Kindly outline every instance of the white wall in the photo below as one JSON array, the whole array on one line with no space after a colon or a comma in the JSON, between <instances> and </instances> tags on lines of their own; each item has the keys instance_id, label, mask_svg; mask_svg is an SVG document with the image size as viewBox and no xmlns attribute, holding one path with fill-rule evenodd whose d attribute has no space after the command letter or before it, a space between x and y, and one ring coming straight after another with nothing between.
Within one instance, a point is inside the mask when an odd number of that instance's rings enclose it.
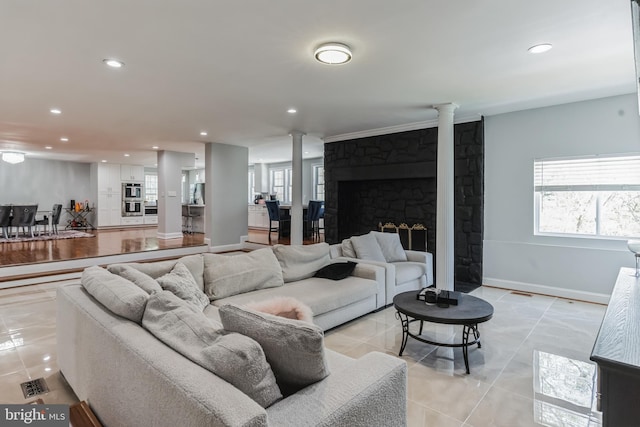
<instances>
[{"instance_id":1,"label":"white wall","mask_svg":"<svg viewBox=\"0 0 640 427\"><path fill-rule=\"evenodd\" d=\"M90 183L90 163L85 163L32 159L27 157L24 162L13 165L0 160L0 204L10 204L37 203L40 210L50 210L54 203L59 203L66 207L70 207L70 200L75 200L84 203L87 199L91 205L96 204L96 194L92 189ZM66 224L66 217L64 211L59 224Z\"/></svg>"},{"instance_id":2,"label":"white wall","mask_svg":"<svg viewBox=\"0 0 640 427\"><path fill-rule=\"evenodd\" d=\"M533 160L537 158L615 154L640 151L640 121L637 96L633 94L485 117L485 189L484 280L485 284L606 302L614 284L619 268L634 266L634 256L626 249L626 240L614 240L534 236Z\"/></svg>"}]
</instances>

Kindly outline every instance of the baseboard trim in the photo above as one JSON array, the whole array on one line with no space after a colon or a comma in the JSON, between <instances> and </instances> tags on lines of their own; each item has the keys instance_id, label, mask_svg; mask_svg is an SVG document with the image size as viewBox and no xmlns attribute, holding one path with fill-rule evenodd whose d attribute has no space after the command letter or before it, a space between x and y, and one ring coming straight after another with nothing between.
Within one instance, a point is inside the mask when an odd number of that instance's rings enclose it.
<instances>
[{"instance_id":1,"label":"baseboard trim","mask_svg":"<svg viewBox=\"0 0 640 427\"><path fill-rule=\"evenodd\" d=\"M611 295L569 289L529 283L484 277L483 282L484 285L500 288L533 293L546 295L570 299L595 303L602 304L608 304Z\"/></svg>"},{"instance_id":2,"label":"baseboard trim","mask_svg":"<svg viewBox=\"0 0 640 427\"><path fill-rule=\"evenodd\" d=\"M167 239L173 239L182 238L184 237L182 232L166 233L162 233L158 232L157 234L157 238L160 239L166 240Z\"/></svg>"},{"instance_id":3,"label":"baseboard trim","mask_svg":"<svg viewBox=\"0 0 640 427\"><path fill-rule=\"evenodd\" d=\"M242 243L237 243L239 244L220 245L216 246L209 246L209 251L214 253L221 252L242 251L243 247Z\"/></svg>"}]
</instances>

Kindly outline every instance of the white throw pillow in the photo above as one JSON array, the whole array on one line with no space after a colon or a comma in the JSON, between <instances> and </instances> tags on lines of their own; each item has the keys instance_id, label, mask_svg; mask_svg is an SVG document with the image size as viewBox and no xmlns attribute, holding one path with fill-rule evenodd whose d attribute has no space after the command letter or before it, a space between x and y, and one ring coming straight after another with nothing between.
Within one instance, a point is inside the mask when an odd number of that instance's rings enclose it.
<instances>
[{"instance_id":1,"label":"white throw pillow","mask_svg":"<svg viewBox=\"0 0 640 427\"><path fill-rule=\"evenodd\" d=\"M351 241L358 259L377 261L385 263L386 260L378 243L377 240L373 234L369 233L361 236L355 236L351 237Z\"/></svg>"},{"instance_id":2,"label":"white throw pillow","mask_svg":"<svg viewBox=\"0 0 640 427\"><path fill-rule=\"evenodd\" d=\"M350 239L344 239L342 242L341 246L342 252L342 256L352 258L357 258L357 256L352 243Z\"/></svg>"},{"instance_id":3,"label":"white throw pillow","mask_svg":"<svg viewBox=\"0 0 640 427\"><path fill-rule=\"evenodd\" d=\"M387 262L407 261L406 253L401 243L399 233L387 233L372 231L371 233L374 235L382 251L383 255Z\"/></svg>"},{"instance_id":4,"label":"white throw pillow","mask_svg":"<svg viewBox=\"0 0 640 427\"><path fill-rule=\"evenodd\" d=\"M148 293L151 294L157 292L162 291L162 288L158 282L148 275L129 265L123 264L121 268L115 269L112 273L116 274L132 282Z\"/></svg>"},{"instance_id":5,"label":"white throw pillow","mask_svg":"<svg viewBox=\"0 0 640 427\"><path fill-rule=\"evenodd\" d=\"M211 301L255 290L283 286L282 270L271 248L264 248L240 255L230 256L204 253L204 272L205 292Z\"/></svg>"},{"instance_id":6,"label":"white throw pillow","mask_svg":"<svg viewBox=\"0 0 640 427\"><path fill-rule=\"evenodd\" d=\"M296 281L311 277L319 270L330 263L330 246L326 243L319 243L311 245L277 245L273 247L273 251L282 269L283 279L285 283Z\"/></svg>"},{"instance_id":7,"label":"white throw pillow","mask_svg":"<svg viewBox=\"0 0 640 427\"><path fill-rule=\"evenodd\" d=\"M200 288L193 277L191 273L183 263L177 262L171 272L155 279L163 289L171 292L181 299L196 307L201 311L209 304L209 299Z\"/></svg>"}]
</instances>

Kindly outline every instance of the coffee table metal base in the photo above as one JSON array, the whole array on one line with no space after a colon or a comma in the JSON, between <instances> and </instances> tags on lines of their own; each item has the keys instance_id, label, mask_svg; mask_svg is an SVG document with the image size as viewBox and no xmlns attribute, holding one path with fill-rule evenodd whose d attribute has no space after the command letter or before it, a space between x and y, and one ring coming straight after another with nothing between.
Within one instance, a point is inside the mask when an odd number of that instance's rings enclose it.
<instances>
[{"instance_id":1,"label":"coffee table metal base","mask_svg":"<svg viewBox=\"0 0 640 427\"><path fill-rule=\"evenodd\" d=\"M403 332L403 337L399 356L402 356L409 337L428 344L446 347L462 347L464 360L467 374L470 374L468 355L468 347L475 344L478 344L478 348L481 348L480 335L477 324L464 324L462 334L462 343L442 343L428 340L421 337L423 328L424 320L410 318L406 314L396 311L396 317L401 321ZM420 321L420 329L418 335L412 334L409 330L410 323L415 322ZM473 333L473 341L469 341L469 336Z\"/></svg>"}]
</instances>

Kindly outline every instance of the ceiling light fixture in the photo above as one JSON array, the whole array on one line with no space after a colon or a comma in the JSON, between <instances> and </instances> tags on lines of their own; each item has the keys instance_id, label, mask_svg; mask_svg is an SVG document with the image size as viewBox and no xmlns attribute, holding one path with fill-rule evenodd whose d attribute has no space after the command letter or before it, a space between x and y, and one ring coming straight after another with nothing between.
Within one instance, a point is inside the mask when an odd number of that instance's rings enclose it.
<instances>
[{"instance_id":1,"label":"ceiling light fixture","mask_svg":"<svg viewBox=\"0 0 640 427\"><path fill-rule=\"evenodd\" d=\"M294 114L298 111L294 108L289 108L287 111L287 113L292 114Z\"/></svg>"},{"instance_id":2,"label":"ceiling light fixture","mask_svg":"<svg viewBox=\"0 0 640 427\"><path fill-rule=\"evenodd\" d=\"M202 136L206 136L209 134L205 131L201 131L200 134Z\"/></svg>"},{"instance_id":3,"label":"ceiling light fixture","mask_svg":"<svg viewBox=\"0 0 640 427\"><path fill-rule=\"evenodd\" d=\"M66 137L62 137L61 136L60 141L64 142L68 142L69 140L70 139Z\"/></svg>"},{"instance_id":4,"label":"ceiling light fixture","mask_svg":"<svg viewBox=\"0 0 640 427\"><path fill-rule=\"evenodd\" d=\"M25 154L20 152L16 152L6 151L7 152L2 152L2 160L6 162L11 164L15 164L23 162L25 159Z\"/></svg>"},{"instance_id":5,"label":"ceiling light fixture","mask_svg":"<svg viewBox=\"0 0 640 427\"><path fill-rule=\"evenodd\" d=\"M108 66L112 68L120 68L124 66L124 63L121 61L114 59L103 59L103 62Z\"/></svg>"},{"instance_id":6,"label":"ceiling light fixture","mask_svg":"<svg viewBox=\"0 0 640 427\"><path fill-rule=\"evenodd\" d=\"M62 111L60 109L56 108L52 108L51 110L50 108L50 113L58 115L62 113Z\"/></svg>"},{"instance_id":7,"label":"ceiling light fixture","mask_svg":"<svg viewBox=\"0 0 640 427\"><path fill-rule=\"evenodd\" d=\"M125 152L124 157L130 157L130 154L126 153Z\"/></svg>"},{"instance_id":8,"label":"ceiling light fixture","mask_svg":"<svg viewBox=\"0 0 640 427\"><path fill-rule=\"evenodd\" d=\"M352 54L350 49L346 44L332 42L323 44L316 48L314 55L317 60L322 63L335 65L349 62L352 58Z\"/></svg>"},{"instance_id":9,"label":"ceiling light fixture","mask_svg":"<svg viewBox=\"0 0 640 427\"><path fill-rule=\"evenodd\" d=\"M540 44L532 46L528 49L529 52L534 54L547 52L548 51L554 47L550 44L546 43L544 44Z\"/></svg>"},{"instance_id":10,"label":"ceiling light fixture","mask_svg":"<svg viewBox=\"0 0 640 427\"><path fill-rule=\"evenodd\" d=\"M157 150L160 148L157 146L152 146L152 149Z\"/></svg>"},{"instance_id":11,"label":"ceiling light fixture","mask_svg":"<svg viewBox=\"0 0 640 427\"><path fill-rule=\"evenodd\" d=\"M54 147L51 146L45 146L45 149L50 150Z\"/></svg>"},{"instance_id":12,"label":"ceiling light fixture","mask_svg":"<svg viewBox=\"0 0 640 427\"><path fill-rule=\"evenodd\" d=\"M105 159L101 160L102 163L106 163L107 161L108 160L103 160Z\"/></svg>"}]
</instances>

